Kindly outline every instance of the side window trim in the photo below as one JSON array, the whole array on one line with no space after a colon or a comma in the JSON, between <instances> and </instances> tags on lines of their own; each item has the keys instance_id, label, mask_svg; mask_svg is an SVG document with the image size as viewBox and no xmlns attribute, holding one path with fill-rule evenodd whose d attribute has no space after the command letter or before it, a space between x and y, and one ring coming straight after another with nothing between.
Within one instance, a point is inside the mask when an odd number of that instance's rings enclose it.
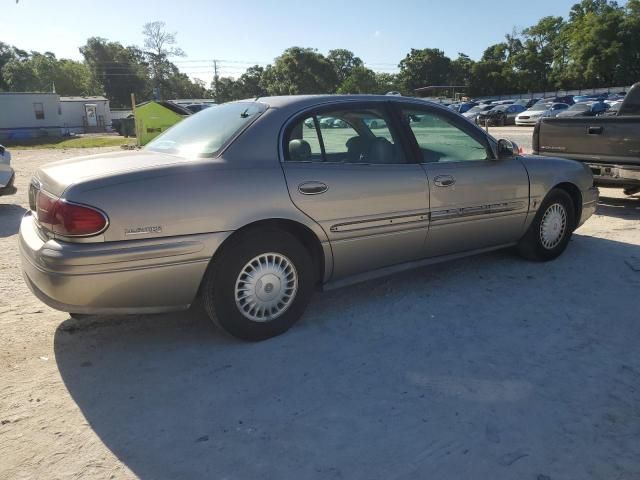
<instances>
[{"instance_id":1,"label":"side window trim","mask_svg":"<svg viewBox=\"0 0 640 480\"><path fill-rule=\"evenodd\" d=\"M313 115L313 119L317 137L318 137L318 141L320 146L322 159L322 162L325 163L327 162L326 150L325 149L323 137L321 133L320 123L319 123L316 112L314 110Z\"/></svg>"},{"instance_id":2,"label":"side window trim","mask_svg":"<svg viewBox=\"0 0 640 480\"><path fill-rule=\"evenodd\" d=\"M396 135L399 146L407 161L402 163L391 163L387 165L413 165L421 163L413 153L408 150L410 141L404 130L404 126L400 124L400 112L396 112L397 102L384 100L382 101L342 101L327 103L308 108L293 115L286 121L282 129L280 144L282 163L311 163L309 162L298 162L290 160L286 143L292 130L296 123L306 118L313 118L315 129L321 147L323 162L315 162L316 165L320 163L336 165L344 162L330 162L327 157L321 128L317 117L324 112L329 112L339 109L364 109L369 108L378 110L386 115L390 121L387 126L392 135ZM343 163L349 165L359 165L366 166L372 164L364 162L362 163Z\"/></svg>"},{"instance_id":3,"label":"side window trim","mask_svg":"<svg viewBox=\"0 0 640 480\"><path fill-rule=\"evenodd\" d=\"M451 120L452 125L470 136L484 146L487 153L487 159L477 161L491 161L496 159L496 153L492 147L488 137L482 131L478 132L472 124L466 125L461 122L467 122L467 120L457 118L453 112L442 111L439 109L431 107L428 105L421 105L410 102L393 102L399 118L401 126L408 136L413 146L414 154L417 161L422 164L427 163L423 161L422 154L417 140L410 126L405 124L402 120L402 109L422 111L423 113L442 117ZM448 163L460 163L465 162L464 160L457 160Z\"/></svg>"}]
</instances>

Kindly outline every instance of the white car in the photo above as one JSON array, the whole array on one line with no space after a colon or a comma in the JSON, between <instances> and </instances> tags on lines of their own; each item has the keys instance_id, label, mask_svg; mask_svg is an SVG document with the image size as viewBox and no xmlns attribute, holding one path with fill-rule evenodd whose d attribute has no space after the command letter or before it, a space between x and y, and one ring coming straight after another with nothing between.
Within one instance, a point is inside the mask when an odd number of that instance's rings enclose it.
<instances>
[{"instance_id":1,"label":"white car","mask_svg":"<svg viewBox=\"0 0 640 480\"><path fill-rule=\"evenodd\" d=\"M569 105L562 103L538 102L529 109L519 114L515 120L515 124L519 126L534 126L540 118L555 117L559 113L567 109Z\"/></svg>"},{"instance_id":2,"label":"white car","mask_svg":"<svg viewBox=\"0 0 640 480\"><path fill-rule=\"evenodd\" d=\"M10 195L16 193L16 188L13 186L15 175L14 171L10 165L11 156L9 151L4 146L0 145L0 196L5 195Z\"/></svg>"}]
</instances>

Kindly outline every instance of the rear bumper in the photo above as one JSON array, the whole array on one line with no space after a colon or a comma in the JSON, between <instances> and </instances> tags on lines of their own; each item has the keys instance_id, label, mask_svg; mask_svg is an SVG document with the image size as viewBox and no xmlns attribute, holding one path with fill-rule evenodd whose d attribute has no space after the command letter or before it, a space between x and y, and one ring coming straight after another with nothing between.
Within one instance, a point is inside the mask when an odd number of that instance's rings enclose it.
<instances>
[{"instance_id":1,"label":"rear bumper","mask_svg":"<svg viewBox=\"0 0 640 480\"><path fill-rule=\"evenodd\" d=\"M582 207L582 212L578 224L576 228L583 224L595 213L599 196L599 191L597 187L592 187L585 192L582 192L582 197L583 202Z\"/></svg>"},{"instance_id":2,"label":"rear bumper","mask_svg":"<svg viewBox=\"0 0 640 480\"><path fill-rule=\"evenodd\" d=\"M99 243L68 243L45 238L36 226L31 213L22 218L19 241L23 275L27 284L35 295L44 303L55 309L73 313L96 314L117 314L154 313L188 308L195 298L201 281L212 256L227 236L228 232L142 240Z\"/></svg>"},{"instance_id":3,"label":"rear bumper","mask_svg":"<svg viewBox=\"0 0 640 480\"><path fill-rule=\"evenodd\" d=\"M591 169L596 185L605 186L617 186L621 187L629 185L630 186L640 185L640 165L625 165L603 164L587 162L587 164Z\"/></svg>"}]
</instances>

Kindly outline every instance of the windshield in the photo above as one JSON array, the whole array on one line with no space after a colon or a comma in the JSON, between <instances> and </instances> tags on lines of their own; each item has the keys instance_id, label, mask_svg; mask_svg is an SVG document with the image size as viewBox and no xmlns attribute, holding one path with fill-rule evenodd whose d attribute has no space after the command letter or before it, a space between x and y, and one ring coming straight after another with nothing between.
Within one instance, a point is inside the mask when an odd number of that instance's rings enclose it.
<instances>
[{"instance_id":1,"label":"windshield","mask_svg":"<svg viewBox=\"0 0 640 480\"><path fill-rule=\"evenodd\" d=\"M545 102L546 103L542 103L538 102L529 109L529 110L534 111L544 111L548 109L549 108L549 104Z\"/></svg>"},{"instance_id":2,"label":"windshield","mask_svg":"<svg viewBox=\"0 0 640 480\"><path fill-rule=\"evenodd\" d=\"M586 111L591 109L591 105L583 103L579 103L581 104L576 104L572 106L567 110L569 111Z\"/></svg>"},{"instance_id":3,"label":"windshield","mask_svg":"<svg viewBox=\"0 0 640 480\"><path fill-rule=\"evenodd\" d=\"M490 105L478 105L480 106L476 106L470 109L467 113L477 113L491 109L494 106Z\"/></svg>"},{"instance_id":4,"label":"windshield","mask_svg":"<svg viewBox=\"0 0 640 480\"><path fill-rule=\"evenodd\" d=\"M266 109L265 105L257 102L234 102L205 109L198 113L183 120L150 142L144 149L159 152L194 157L213 157L224 145L230 139L241 129L253 121Z\"/></svg>"},{"instance_id":5,"label":"windshield","mask_svg":"<svg viewBox=\"0 0 640 480\"><path fill-rule=\"evenodd\" d=\"M507 104L503 104L505 105L499 105L490 110L493 111L506 111L507 108L511 106Z\"/></svg>"}]
</instances>

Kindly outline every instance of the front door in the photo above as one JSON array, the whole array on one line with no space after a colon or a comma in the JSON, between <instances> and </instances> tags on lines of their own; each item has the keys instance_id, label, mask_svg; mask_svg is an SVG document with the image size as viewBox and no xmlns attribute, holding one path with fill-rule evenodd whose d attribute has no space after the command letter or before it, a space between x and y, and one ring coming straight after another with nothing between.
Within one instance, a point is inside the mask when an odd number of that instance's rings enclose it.
<instances>
[{"instance_id":1,"label":"front door","mask_svg":"<svg viewBox=\"0 0 640 480\"><path fill-rule=\"evenodd\" d=\"M334 259L333 280L350 275L416 259L420 256L428 225L428 190L424 169L407 155L394 126L390 123L385 101L370 104L343 103L302 115L294 121L285 133L283 166L291 198L296 206L319 224L328 235Z\"/></svg>"},{"instance_id":2,"label":"front door","mask_svg":"<svg viewBox=\"0 0 640 480\"><path fill-rule=\"evenodd\" d=\"M85 104L85 114L87 123L87 127L92 128L97 128L97 104Z\"/></svg>"},{"instance_id":3,"label":"front door","mask_svg":"<svg viewBox=\"0 0 640 480\"><path fill-rule=\"evenodd\" d=\"M423 249L424 256L429 257L462 252L512 243L523 235L525 222L529 207L529 183L527 171L517 156L496 160L484 134L473 125L467 125L466 120L454 114L427 107L418 107L406 105L401 110L403 122L408 125L415 139L415 145L428 178L430 193L430 224L428 236Z\"/></svg>"}]
</instances>

